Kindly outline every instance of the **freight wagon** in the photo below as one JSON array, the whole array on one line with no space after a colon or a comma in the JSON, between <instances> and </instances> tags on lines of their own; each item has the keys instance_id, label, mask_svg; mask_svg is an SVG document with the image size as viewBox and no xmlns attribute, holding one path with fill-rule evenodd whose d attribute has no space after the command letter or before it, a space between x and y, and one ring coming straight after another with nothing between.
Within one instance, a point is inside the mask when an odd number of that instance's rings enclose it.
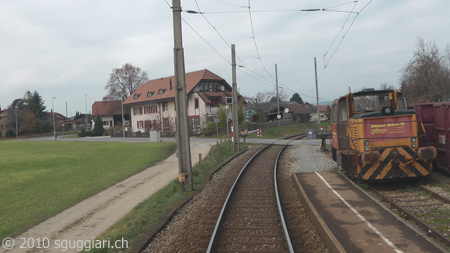
<instances>
[{"instance_id":1,"label":"freight wagon","mask_svg":"<svg viewBox=\"0 0 450 253\"><path fill-rule=\"evenodd\" d=\"M437 157L435 163L435 167L450 175L450 147L449 143L450 133L450 102L436 102L434 103L415 104L414 108L417 114L418 118L421 122L422 126L419 130L420 137L419 142L421 147L433 146L437 149Z\"/></svg>"}]
</instances>

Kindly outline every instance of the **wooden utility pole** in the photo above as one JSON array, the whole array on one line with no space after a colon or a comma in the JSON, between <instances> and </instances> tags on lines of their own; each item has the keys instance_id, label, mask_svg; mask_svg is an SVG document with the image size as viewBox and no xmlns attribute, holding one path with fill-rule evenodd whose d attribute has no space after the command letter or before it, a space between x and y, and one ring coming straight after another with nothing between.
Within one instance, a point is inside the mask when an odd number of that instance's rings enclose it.
<instances>
[{"instance_id":1,"label":"wooden utility pole","mask_svg":"<svg viewBox=\"0 0 450 253\"><path fill-rule=\"evenodd\" d=\"M238 102L237 93L236 72L236 63L235 46L236 45L232 44L232 95L232 111L233 129L234 135L233 139L234 143L234 151L239 151L239 129L238 110L238 106L239 106Z\"/></svg>"},{"instance_id":2,"label":"wooden utility pole","mask_svg":"<svg viewBox=\"0 0 450 253\"><path fill-rule=\"evenodd\" d=\"M185 71L184 58L184 53L182 45L181 7L180 0L173 0L172 3L174 35L174 59L175 61L174 65L175 73L175 92L176 114L176 130L179 172L180 174L185 173L187 177L187 182L183 182L183 188L189 190L193 191L193 183L191 159L190 144L188 128L186 97Z\"/></svg>"}]
</instances>

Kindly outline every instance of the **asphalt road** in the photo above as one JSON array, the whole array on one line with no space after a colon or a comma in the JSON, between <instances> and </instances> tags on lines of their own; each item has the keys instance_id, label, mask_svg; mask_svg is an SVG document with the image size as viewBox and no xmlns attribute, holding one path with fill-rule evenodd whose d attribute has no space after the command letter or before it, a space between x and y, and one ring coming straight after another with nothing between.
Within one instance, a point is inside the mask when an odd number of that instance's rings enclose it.
<instances>
[{"instance_id":1,"label":"asphalt road","mask_svg":"<svg viewBox=\"0 0 450 253\"><path fill-rule=\"evenodd\" d=\"M150 139L145 137L135 137L119 138L107 136L90 137L76 138L64 138L64 136L59 136L56 141L73 141L96 142L124 142L133 143L146 142L150 142ZM259 139L255 138L253 139L246 139L246 143L255 144L268 144L276 142L278 144L285 144L291 140L264 139ZM291 142L290 145L321 145L321 139L304 139L302 140L296 140ZM190 140L191 143L213 143L220 142L220 138L205 138L191 137ZM56 140L52 136L50 137L45 137L31 138L26 140L40 141ZM175 138L170 137L168 138L161 138L162 142L176 142ZM327 140L327 144L330 144L330 140ZM241 137L241 143L244 141Z\"/></svg>"}]
</instances>

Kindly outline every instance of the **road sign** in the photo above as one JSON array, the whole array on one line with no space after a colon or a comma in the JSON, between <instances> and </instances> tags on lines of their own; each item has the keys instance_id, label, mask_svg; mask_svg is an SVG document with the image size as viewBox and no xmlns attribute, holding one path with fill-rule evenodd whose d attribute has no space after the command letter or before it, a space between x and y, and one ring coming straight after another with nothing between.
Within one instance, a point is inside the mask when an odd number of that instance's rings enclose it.
<instances>
[{"instance_id":1,"label":"road sign","mask_svg":"<svg viewBox=\"0 0 450 253\"><path fill-rule=\"evenodd\" d=\"M215 123L219 123L220 119L219 118L219 114L216 112L214 116L214 119Z\"/></svg>"},{"instance_id":2,"label":"road sign","mask_svg":"<svg viewBox=\"0 0 450 253\"><path fill-rule=\"evenodd\" d=\"M306 131L307 135L307 139L314 139L314 130L313 129L309 129L307 130Z\"/></svg>"}]
</instances>

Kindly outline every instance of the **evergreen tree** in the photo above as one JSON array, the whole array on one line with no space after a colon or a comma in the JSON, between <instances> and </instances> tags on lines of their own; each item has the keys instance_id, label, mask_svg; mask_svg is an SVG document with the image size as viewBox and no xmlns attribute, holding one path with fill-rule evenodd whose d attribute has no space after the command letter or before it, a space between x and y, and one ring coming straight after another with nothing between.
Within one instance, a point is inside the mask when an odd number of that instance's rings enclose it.
<instances>
[{"instance_id":1,"label":"evergreen tree","mask_svg":"<svg viewBox=\"0 0 450 253\"><path fill-rule=\"evenodd\" d=\"M290 99L290 101L292 101L296 102L300 104L303 104L304 103L302 99L298 93L294 93Z\"/></svg>"},{"instance_id":2,"label":"evergreen tree","mask_svg":"<svg viewBox=\"0 0 450 253\"><path fill-rule=\"evenodd\" d=\"M95 119L95 123L94 130L95 136L102 136L104 133L103 123L101 118L98 114Z\"/></svg>"}]
</instances>

